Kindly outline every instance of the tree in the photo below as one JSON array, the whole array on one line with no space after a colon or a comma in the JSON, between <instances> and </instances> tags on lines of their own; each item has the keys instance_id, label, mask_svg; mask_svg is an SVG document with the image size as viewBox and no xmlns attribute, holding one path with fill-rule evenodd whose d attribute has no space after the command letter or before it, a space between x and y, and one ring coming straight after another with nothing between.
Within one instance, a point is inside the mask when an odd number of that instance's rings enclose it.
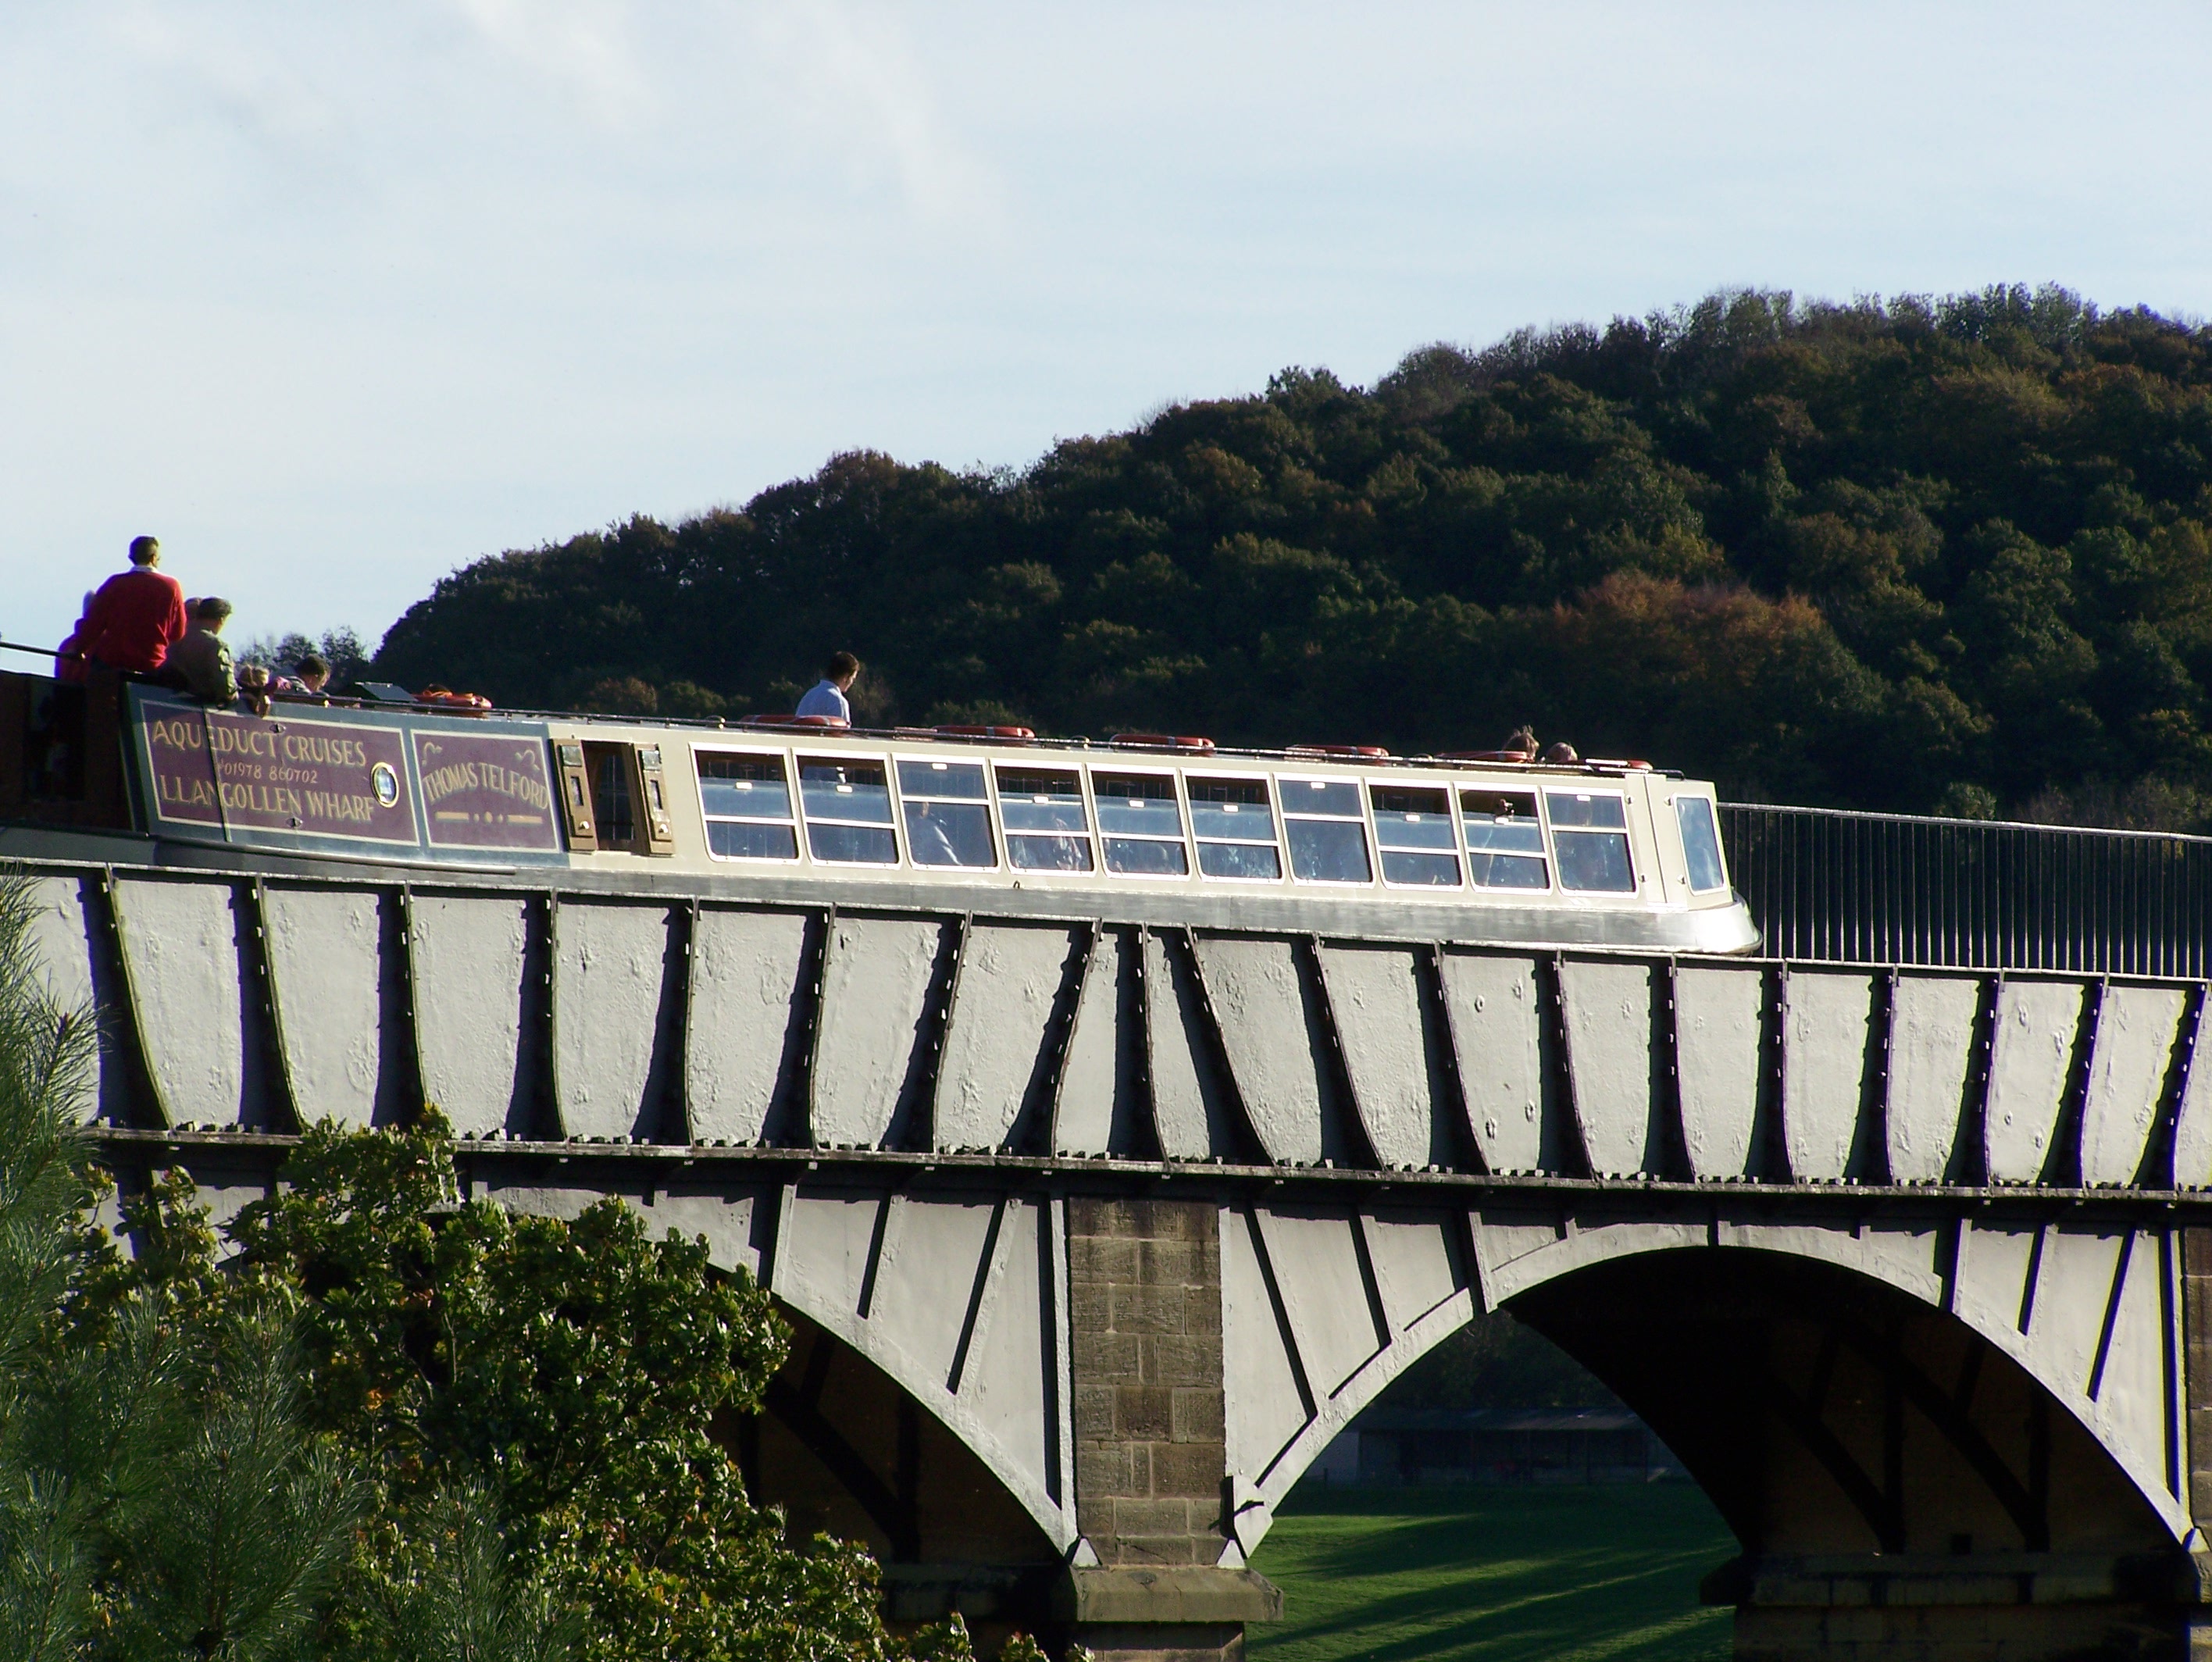
<instances>
[{"instance_id":1,"label":"tree","mask_svg":"<svg viewBox=\"0 0 2212 1662\"><path fill-rule=\"evenodd\" d=\"M331 1440L316 1435L293 1412L300 1380L285 1301L259 1298L204 1305L178 1296L205 1266L205 1253L150 1253L147 1262L179 1273L151 1279L125 1261L87 1215L105 1188L79 1123L89 1091L94 1039L88 1011L59 1007L44 985L32 941L33 892L20 877L0 877L0 1631L7 1656L28 1659L216 1658L238 1662L302 1655L348 1554L366 1497ZM208 1241L204 1229L164 1211L188 1192L168 1185L127 1216L144 1216L159 1242Z\"/></svg>"},{"instance_id":2,"label":"tree","mask_svg":"<svg viewBox=\"0 0 2212 1662\"><path fill-rule=\"evenodd\" d=\"M349 1620L348 1640L366 1655L441 1601L452 1604L498 1552L526 1570L533 1610L576 1609L585 1657L617 1659L888 1658L902 1653L878 1618L876 1566L860 1549L820 1536L801 1549L785 1543L782 1516L750 1502L732 1459L712 1435L717 1416L753 1410L784 1353L788 1333L749 1277L717 1274L701 1239L651 1238L640 1215L617 1198L596 1203L573 1221L514 1216L485 1201L459 1203L451 1133L433 1110L409 1131L356 1131L326 1122L305 1134L276 1195L247 1208L230 1229L244 1283L298 1290L310 1380L307 1418L354 1454L379 1489L378 1519L358 1569L363 1618Z\"/></svg>"},{"instance_id":3,"label":"tree","mask_svg":"<svg viewBox=\"0 0 2212 1662\"><path fill-rule=\"evenodd\" d=\"M1201 731L1236 743L1364 741L1416 751L1485 747L1525 719L1596 754L1625 752L1711 773L1727 793L1907 810L1964 802L2149 815L2183 828L2212 817L2212 760L2203 693L2212 667L2212 331L2139 310L2106 312L2062 289L2002 285L1962 295L1822 303L1782 293L1730 292L1644 318L1517 333L1484 349L1425 346L1368 390L1312 367L1285 370L1256 396L1169 406L1129 431L1062 441L1024 470L961 473L854 452L731 510L668 526L641 517L556 544L489 557L443 580L386 635L377 662L394 680L467 684L520 706L592 703L698 716L787 707L827 649L848 646L867 661L871 721L1012 720L1060 732ZM1613 688L1607 673L1627 595L1677 597L1630 610L1650 680Z\"/></svg>"},{"instance_id":4,"label":"tree","mask_svg":"<svg viewBox=\"0 0 2212 1662\"><path fill-rule=\"evenodd\" d=\"M18 878L0 878L0 1634L7 1655L44 1660L71 1654L92 1624L92 1586L99 1568L91 1527L100 1495L86 1493L78 1461L52 1404L44 1356L63 1315L75 1245L70 1223L88 1197L81 1139L73 1131L73 1115L89 1083L94 1043L87 1011L60 1009L40 981L31 937L33 917L28 886Z\"/></svg>"},{"instance_id":5,"label":"tree","mask_svg":"<svg viewBox=\"0 0 2212 1662\"><path fill-rule=\"evenodd\" d=\"M258 662L283 675L295 675L300 661L312 653L322 657L331 668L330 685L340 688L359 677L367 667L371 654L353 628L339 628L325 631L319 640L297 631L246 639L234 651L239 662Z\"/></svg>"},{"instance_id":6,"label":"tree","mask_svg":"<svg viewBox=\"0 0 2212 1662\"><path fill-rule=\"evenodd\" d=\"M880 1623L875 1565L860 1548L825 1538L790 1545L781 1513L753 1506L712 1429L717 1416L756 1407L787 1338L763 1292L710 1266L703 1240L650 1237L638 1213L611 1199L568 1222L457 1202L451 1134L433 1109L404 1132L315 1126L286 1166L284 1188L230 1224L226 1261L188 1179L173 1173L121 1205L128 1255L90 1214L110 1191L82 1126L94 1059L88 1015L53 1003L31 949L34 894L21 879L0 878L0 1655L31 1662L275 1662L311 1655L361 1662L550 1662L682 1657L719 1662L970 1656L957 1621L903 1644Z\"/></svg>"}]
</instances>

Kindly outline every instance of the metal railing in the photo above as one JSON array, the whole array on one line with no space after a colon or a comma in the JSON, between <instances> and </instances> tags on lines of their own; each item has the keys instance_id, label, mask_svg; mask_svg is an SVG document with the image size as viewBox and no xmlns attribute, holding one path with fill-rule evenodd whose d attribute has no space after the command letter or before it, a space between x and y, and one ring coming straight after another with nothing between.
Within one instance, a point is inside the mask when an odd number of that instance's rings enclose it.
<instances>
[{"instance_id":1,"label":"metal railing","mask_svg":"<svg viewBox=\"0 0 2212 1662\"><path fill-rule=\"evenodd\" d=\"M1723 804L1720 821L1734 883L1763 931L1767 955L1800 959L2205 978L2212 922L2212 839L2185 835L1935 819L1786 807Z\"/></svg>"}]
</instances>

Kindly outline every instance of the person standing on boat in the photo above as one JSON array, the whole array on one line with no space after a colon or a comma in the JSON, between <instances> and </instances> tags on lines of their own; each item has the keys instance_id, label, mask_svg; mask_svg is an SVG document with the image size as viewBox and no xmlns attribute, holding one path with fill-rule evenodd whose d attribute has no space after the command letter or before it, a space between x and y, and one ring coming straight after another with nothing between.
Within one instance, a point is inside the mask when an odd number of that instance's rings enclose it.
<instances>
[{"instance_id":1,"label":"person standing on boat","mask_svg":"<svg viewBox=\"0 0 2212 1662\"><path fill-rule=\"evenodd\" d=\"M187 627L184 596L179 581L157 569L161 554L157 538L140 535L130 545L131 568L107 579L95 593L82 624L77 646L87 660L120 671L149 673L163 666L171 646L185 635Z\"/></svg>"},{"instance_id":2,"label":"person standing on boat","mask_svg":"<svg viewBox=\"0 0 2212 1662\"><path fill-rule=\"evenodd\" d=\"M841 651L832 654L823 669L823 678L801 698L795 711L796 715L828 717L849 725L852 714L847 695L860 672L860 663L851 652Z\"/></svg>"}]
</instances>

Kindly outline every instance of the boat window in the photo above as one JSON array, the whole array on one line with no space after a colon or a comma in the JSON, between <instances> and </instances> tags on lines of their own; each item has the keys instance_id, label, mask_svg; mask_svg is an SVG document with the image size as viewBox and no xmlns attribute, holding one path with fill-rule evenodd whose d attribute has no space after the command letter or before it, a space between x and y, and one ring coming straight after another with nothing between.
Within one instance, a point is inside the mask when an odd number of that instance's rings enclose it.
<instances>
[{"instance_id":1,"label":"boat window","mask_svg":"<svg viewBox=\"0 0 2212 1662\"><path fill-rule=\"evenodd\" d=\"M1282 874L1270 799L1265 779L1188 779L1192 828L1196 839L1200 870L1204 876L1243 880L1279 880Z\"/></svg>"},{"instance_id":2,"label":"boat window","mask_svg":"<svg viewBox=\"0 0 2212 1662\"><path fill-rule=\"evenodd\" d=\"M1000 767L997 771L997 785L1010 864L1018 870L1055 871L1087 871L1094 869L1088 820L1079 777L1073 770Z\"/></svg>"},{"instance_id":3,"label":"boat window","mask_svg":"<svg viewBox=\"0 0 2212 1662\"><path fill-rule=\"evenodd\" d=\"M982 763L901 758L896 765L909 857L917 866L994 869L998 863L990 821Z\"/></svg>"},{"instance_id":4,"label":"boat window","mask_svg":"<svg viewBox=\"0 0 2212 1662\"><path fill-rule=\"evenodd\" d=\"M1344 883L1365 883L1372 879L1358 784L1352 780L1285 779L1279 781L1292 875L1299 880Z\"/></svg>"},{"instance_id":5,"label":"boat window","mask_svg":"<svg viewBox=\"0 0 2212 1662\"><path fill-rule=\"evenodd\" d=\"M838 864L896 864L898 858L885 769L881 762L870 760L802 756L799 761L801 804L807 824L808 846L815 860Z\"/></svg>"},{"instance_id":6,"label":"boat window","mask_svg":"<svg viewBox=\"0 0 2212 1662\"><path fill-rule=\"evenodd\" d=\"M1370 796L1384 881L1388 883L1456 888L1462 883L1447 792L1443 789L1370 786Z\"/></svg>"},{"instance_id":7,"label":"boat window","mask_svg":"<svg viewBox=\"0 0 2212 1662\"><path fill-rule=\"evenodd\" d=\"M1675 805L1685 852L1688 884L1692 892L1704 893L1726 887L1726 878L1712 803L1701 796L1677 797Z\"/></svg>"},{"instance_id":8,"label":"boat window","mask_svg":"<svg viewBox=\"0 0 2212 1662\"><path fill-rule=\"evenodd\" d=\"M585 748L586 767L592 783L598 842L600 848L629 850L637 839L629 746L617 743L586 743Z\"/></svg>"},{"instance_id":9,"label":"boat window","mask_svg":"<svg viewBox=\"0 0 2212 1662\"><path fill-rule=\"evenodd\" d=\"M781 756L727 755L701 751L695 755L709 852L720 858L795 860L798 850L786 763Z\"/></svg>"},{"instance_id":10,"label":"boat window","mask_svg":"<svg viewBox=\"0 0 2212 1662\"><path fill-rule=\"evenodd\" d=\"M1634 892L1636 884L1626 830L1625 800L1619 795L1598 792L1547 792L1545 798L1559 867L1561 888L1571 891L1620 893Z\"/></svg>"},{"instance_id":11,"label":"boat window","mask_svg":"<svg viewBox=\"0 0 2212 1662\"><path fill-rule=\"evenodd\" d=\"M1172 775L1092 773L1092 784L1107 870L1125 876L1187 876L1188 869L1182 816Z\"/></svg>"},{"instance_id":12,"label":"boat window","mask_svg":"<svg viewBox=\"0 0 2212 1662\"><path fill-rule=\"evenodd\" d=\"M1462 788L1459 794L1472 884L1477 888L1540 890L1549 888L1543 833L1534 792Z\"/></svg>"}]
</instances>

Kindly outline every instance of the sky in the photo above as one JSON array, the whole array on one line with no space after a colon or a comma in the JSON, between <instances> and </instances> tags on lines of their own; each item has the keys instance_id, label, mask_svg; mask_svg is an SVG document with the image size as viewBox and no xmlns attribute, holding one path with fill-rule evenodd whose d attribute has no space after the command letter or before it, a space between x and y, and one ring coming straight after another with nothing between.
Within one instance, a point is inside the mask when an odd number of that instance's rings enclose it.
<instances>
[{"instance_id":1,"label":"sky","mask_svg":"<svg viewBox=\"0 0 2212 1662\"><path fill-rule=\"evenodd\" d=\"M1024 467L1059 439L1127 428L1170 401L1256 392L1285 366L1325 366L1363 385L1429 341L1480 345L1518 327L1642 314L1747 284L1833 299L2057 281L2102 304L2212 315L2211 9L2199 4L1679 3L1148 3L410 0L356 7L172 0L0 0L0 638L53 643L137 532L154 532L187 591L232 598L234 636L351 626L372 641L447 572L644 513L670 520L733 503L858 447L954 466Z\"/></svg>"}]
</instances>

